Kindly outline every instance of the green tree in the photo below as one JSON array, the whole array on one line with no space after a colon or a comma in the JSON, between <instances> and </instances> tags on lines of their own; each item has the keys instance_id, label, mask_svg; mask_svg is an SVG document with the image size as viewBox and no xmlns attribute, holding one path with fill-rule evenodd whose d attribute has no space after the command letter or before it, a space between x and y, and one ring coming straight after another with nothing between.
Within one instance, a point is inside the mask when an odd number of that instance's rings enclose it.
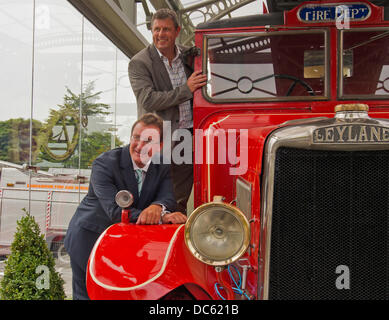
<instances>
[{"instance_id":1,"label":"green tree","mask_svg":"<svg viewBox=\"0 0 389 320\"><path fill-rule=\"evenodd\" d=\"M101 117L100 122L105 122L104 116L110 114L109 110L110 106L106 104L97 102L99 98L100 92L93 93L94 87L94 82L89 82L81 94L75 94L67 87L63 105L58 105L59 109L50 109L50 114L46 124L42 127L40 160L46 160L52 162L62 162L71 158L74 154L79 143L80 133L82 137L86 136L86 132L90 116ZM48 146L50 144L61 143L66 146L62 153L55 152ZM54 132L54 127L61 128L58 132ZM73 128L72 133L69 132L69 128ZM110 137L111 133L104 133Z\"/></svg>"},{"instance_id":2,"label":"green tree","mask_svg":"<svg viewBox=\"0 0 389 320\"><path fill-rule=\"evenodd\" d=\"M0 287L0 298L6 300L63 300L65 296L63 285L64 281L55 269L55 264L53 256L49 250L43 236L40 232L39 226L32 215L31 215L24 209L26 213L17 223L17 228L11 248L11 253L5 265L4 274Z\"/></svg>"},{"instance_id":3,"label":"green tree","mask_svg":"<svg viewBox=\"0 0 389 320\"><path fill-rule=\"evenodd\" d=\"M0 121L0 160L8 161L19 164L29 163L30 147L30 120L28 119L16 118L18 119L11 119L4 121ZM34 162L39 152L40 131L42 126L41 122L37 120L32 120L32 161Z\"/></svg>"},{"instance_id":4,"label":"green tree","mask_svg":"<svg viewBox=\"0 0 389 320\"><path fill-rule=\"evenodd\" d=\"M93 132L89 134L84 135L81 144L81 156L80 167L84 169L92 167L92 163L95 158L102 153L111 149L111 134L103 132ZM77 151L70 159L63 162L64 166L70 168L78 167L79 159L79 155ZM117 147L123 145L123 142L115 136L115 146Z\"/></svg>"},{"instance_id":5,"label":"green tree","mask_svg":"<svg viewBox=\"0 0 389 320\"><path fill-rule=\"evenodd\" d=\"M106 131L110 126L105 117L110 114L109 110L110 106L99 102L101 92L94 92L94 82L90 82L85 87L82 94L76 94L67 88L62 104L55 109L50 109L48 119L43 123L37 120L32 120L32 165L44 161L58 163L63 163L65 167L78 167L79 151L81 149L81 168L88 168L96 157L101 153L110 149L113 132ZM18 164L29 163L30 151L30 119L19 118L0 121L0 160L7 161ZM88 128L89 117L93 117L104 130L91 132ZM115 135L115 147L123 144ZM79 146L81 139L81 147Z\"/></svg>"}]
</instances>

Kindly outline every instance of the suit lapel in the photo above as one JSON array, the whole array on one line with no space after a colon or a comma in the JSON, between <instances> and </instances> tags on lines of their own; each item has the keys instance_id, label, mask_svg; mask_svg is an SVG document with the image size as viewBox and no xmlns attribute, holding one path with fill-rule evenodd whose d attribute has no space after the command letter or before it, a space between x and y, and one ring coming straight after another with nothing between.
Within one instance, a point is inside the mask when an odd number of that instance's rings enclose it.
<instances>
[{"instance_id":1,"label":"suit lapel","mask_svg":"<svg viewBox=\"0 0 389 320\"><path fill-rule=\"evenodd\" d=\"M134 198L134 204L138 204L137 203L139 199L138 190L138 186L137 181L135 177L133 166L130 156L129 151L129 145L126 145L122 150L120 165L121 169L122 176L124 180L127 190L131 192Z\"/></svg>"},{"instance_id":2,"label":"suit lapel","mask_svg":"<svg viewBox=\"0 0 389 320\"><path fill-rule=\"evenodd\" d=\"M180 52L180 57L183 63L185 72L188 79L194 70L193 69L193 62L194 56L187 55L186 53L190 48L179 45L177 46L179 47L181 54Z\"/></svg>"},{"instance_id":3,"label":"suit lapel","mask_svg":"<svg viewBox=\"0 0 389 320\"><path fill-rule=\"evenodd\" d=\"M152 157L151 162L148 168L145 179L142 186L139 202L139 207L146 207L146 205L153 201L155 191L157 185L158 186L160 182L159 177L159 168L158 164L163 163L163 158L159 152Z\"/></svg>"},{"instance_id":4,"label":"suit lapel","mask_svg":"<svg viewBox=\"0 0 389 320\"><path fill-rule=\"evenodd\" d=\"M151 58L153 61L153 68L155 71L155 75L160 78L159 79L158 84L161 85L166 86L167 91L168 90L172 90L173 89L170 78L165 66L154 45L152 43L150 46L150 54Z\"/></svg>"}]
</instances>

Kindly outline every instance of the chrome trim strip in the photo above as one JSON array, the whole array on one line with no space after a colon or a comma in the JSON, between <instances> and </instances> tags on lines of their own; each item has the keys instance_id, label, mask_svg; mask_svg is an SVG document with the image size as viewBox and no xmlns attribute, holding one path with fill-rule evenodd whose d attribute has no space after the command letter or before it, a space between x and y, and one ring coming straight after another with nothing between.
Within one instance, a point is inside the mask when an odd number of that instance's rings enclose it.
<instances>
[{"instance_id":1,"label":"chrome trim strip","mask_svg":"<svg viewBox=\"0 0 389 320\"><path fill-rule=\"evenodd\" d=\"M236 205L245 215L249 222L250 221L252 217L252 184L248 181L247 180L242 178L243 177L238 177L236 180L235 191L236 189Z\"/></svg>"}]
</instances>

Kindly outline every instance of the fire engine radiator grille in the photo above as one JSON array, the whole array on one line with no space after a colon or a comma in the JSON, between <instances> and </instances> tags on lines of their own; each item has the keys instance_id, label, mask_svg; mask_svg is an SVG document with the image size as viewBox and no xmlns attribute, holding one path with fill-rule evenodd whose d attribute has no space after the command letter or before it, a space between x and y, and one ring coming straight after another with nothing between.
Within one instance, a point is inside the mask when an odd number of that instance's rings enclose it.
<instances>
[{"instance_id":1,"label":"fire engine radiator grille","mask_svg":"<svg viewBox=\"0 0 389 320\"><path fill-rule=\"evenodd\" d=\"M388 243L389 233L388 229L389 201L389 151L325 151L279 148L276 154L270 260L269 299L389 299L389 253Z\"/></svg>"}]
</instances>

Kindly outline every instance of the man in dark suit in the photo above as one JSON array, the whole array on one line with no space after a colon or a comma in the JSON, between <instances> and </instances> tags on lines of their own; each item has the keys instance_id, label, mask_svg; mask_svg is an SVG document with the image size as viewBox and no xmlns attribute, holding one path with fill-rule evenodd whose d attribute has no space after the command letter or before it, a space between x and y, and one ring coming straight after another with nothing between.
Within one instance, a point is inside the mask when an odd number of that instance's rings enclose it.
<instances>
[{"instance_id":1,"label":"man in dark suit","mask_svg":"<svg viewBox=\"0 0 389 320\"><path fill-rule=\"evenodd\" d=\"M185 223L187 217L180 212L175 212L176 204L172 188L169 165L163 163L159 153L161 146L162 118L150 113L142 116L132 127L130 145L108 151L102 154L93 162L89 188L86 197L82 200L70 222L65 239L65 248L70 256L73 275L73 299L88 299L86 287L86 271L88 259L94 244L101 233L108 227L113 224L121 221L121 209L115 202L115 194L121 190L128 190L133 194L134 201L130 208L131 210L130 222L141 224L176 223Z\"/></svg>"},{"instance_id":2,"label":"man in dark suit","mask_svg":"<svg viewBox=\"0 0 389 320\"><path fill-rule=\"evenodd\" d=\"M157 113L163 120L170 121L173 136L176 129L188 129L193 135L193 123L192 100L194 91L206 84L206 75L201 74L201 71L193 72L192 66L187 59L190 48L174 44L180 32L176 13L169 9L160 9L152 17L151 24L153 43L135 55L129 63L129 76L132 88L137 99L138 117L147 112ZM192 163L176 165L172 158L172 175L174 191L178 205L179 210L185 212L187 203L193 183L193 167Z\"/></svg>"}]
</instances>

